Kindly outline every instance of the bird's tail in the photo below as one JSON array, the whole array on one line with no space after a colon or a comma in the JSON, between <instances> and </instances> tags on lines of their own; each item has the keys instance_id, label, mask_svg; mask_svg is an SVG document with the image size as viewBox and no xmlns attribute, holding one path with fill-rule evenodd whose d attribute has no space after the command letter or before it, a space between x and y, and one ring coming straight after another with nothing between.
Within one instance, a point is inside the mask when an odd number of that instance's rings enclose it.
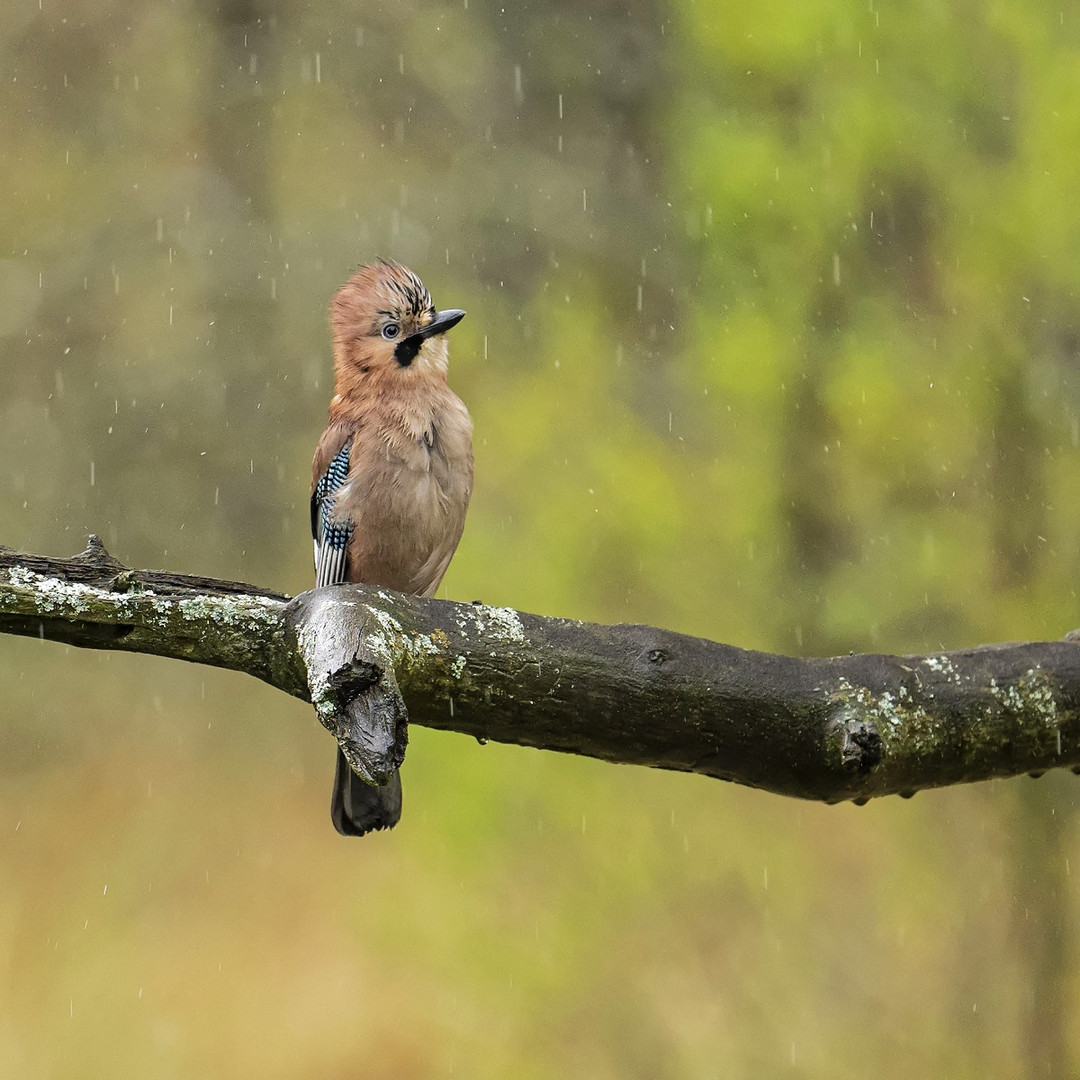
<instances>
[{"instance_id":1,"label":"bird's tail","mask_svg":"<svg viewBox=\"0 0 1080 1080\"><path fill-rule=\"evenodd\" d=\"M339 748L337 755L331 810L334 827L342 836L362 836L369 832L393 827L401 819L402 793L399 770L394 770L389 781L384 785L376 787L361 779L350 767Z\"/></svg>"}]
</instances>

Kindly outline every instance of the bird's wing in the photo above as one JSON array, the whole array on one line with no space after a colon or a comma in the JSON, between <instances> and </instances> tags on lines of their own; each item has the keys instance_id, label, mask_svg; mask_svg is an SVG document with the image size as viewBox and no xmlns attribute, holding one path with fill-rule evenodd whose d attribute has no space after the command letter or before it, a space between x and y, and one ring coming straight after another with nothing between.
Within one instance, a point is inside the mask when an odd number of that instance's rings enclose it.
<instances>
[{"instance_id":1,"label":"bird's wing","mask_svg":"<svg viewBox=\"0 0 1080 1080\"><path fill-rule=\"evenodd\" d=\"M413 577L411 590L418 595L429 597L434 596L454 554L461 534L461 528L452 534L449 540L435 549Z\"/></svg>"},{"instance_id":2,"label":"bird's wing","mask_svg":"<svg viewBox=\"0 0 1080 1080\"><path fill-rule=\"evenodd\" d=\"M346 551L352 531L352 524L335 520L334 509L336 496L345 482L349 472L352 438L351 433L332 428L327 430L316 451L311 499L311 518L316 576L316 587L322 587L346 581L348 573Z\"/></svg>"}]
</instances>

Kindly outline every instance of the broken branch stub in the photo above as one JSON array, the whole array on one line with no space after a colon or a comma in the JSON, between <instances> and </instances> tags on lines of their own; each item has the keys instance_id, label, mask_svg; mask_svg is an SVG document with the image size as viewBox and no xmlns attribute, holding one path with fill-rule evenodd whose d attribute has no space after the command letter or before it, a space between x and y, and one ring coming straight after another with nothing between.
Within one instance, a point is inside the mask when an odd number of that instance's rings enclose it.
<instances>
[{"instance_id":1,"label":"broken branch stub","mask_svg":"<svg viewBox=\"0 0 1080 1080\"><path fill-rule=\"evenodd\" d=\"M333 586L303 593L288 605L287 615L306 674L310 698L320 722L334 735L350 767L367 781L377 786L386 784L403 761L407 740L408 713L396 680L392 652L380 638L377 613L353 591Z\"/></svg>"}]
</instances>

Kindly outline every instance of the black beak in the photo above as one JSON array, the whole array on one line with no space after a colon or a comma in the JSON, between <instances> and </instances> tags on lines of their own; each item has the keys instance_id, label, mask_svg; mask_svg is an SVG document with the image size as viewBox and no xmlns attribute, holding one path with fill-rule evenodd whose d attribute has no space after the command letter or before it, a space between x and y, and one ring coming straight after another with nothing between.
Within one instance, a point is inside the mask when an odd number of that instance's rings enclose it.
<instances>
[{"instance_id":1,"label":"black beak","mask_svg":"<svg viewBox=\"0 0 1080 1080\"><path fill-rule=\"evenodd\" d=\"M419 331L400 341L395 350L395 358L402 367L408 367L415 358L426 339L446 332L454 326L465 316L466 312L459 309L448 309L436 313L431 322Z\"/></svg>"},{"instance_id":2,"label":"black beak","mask_svg":"<svg viewBox=\"0 0 1080 1080\"><path fill-rule=\"evenodd\" d=\"M437 312L430 323L413 336L423 340L447 332L464 318L466 311L458 309L448 309Z\"/></svg>"}]
</instances>

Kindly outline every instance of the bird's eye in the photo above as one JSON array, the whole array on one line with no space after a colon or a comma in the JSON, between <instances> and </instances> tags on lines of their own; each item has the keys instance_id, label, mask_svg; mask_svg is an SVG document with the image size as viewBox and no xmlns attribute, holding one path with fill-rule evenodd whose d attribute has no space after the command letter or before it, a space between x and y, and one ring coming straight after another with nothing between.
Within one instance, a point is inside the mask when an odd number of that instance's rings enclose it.
<instances>
[{"instance_id":1,"label":"bird's eye","mask_svg":"<svg viewBox=\"0 0 1080 1080\"><path fill-rule=\"evenodd\" d=\"M382 336L387 339L391 340L397 337L400 331L399 323L389 322L382 327Z\"/></svg>"}]
</instances>

